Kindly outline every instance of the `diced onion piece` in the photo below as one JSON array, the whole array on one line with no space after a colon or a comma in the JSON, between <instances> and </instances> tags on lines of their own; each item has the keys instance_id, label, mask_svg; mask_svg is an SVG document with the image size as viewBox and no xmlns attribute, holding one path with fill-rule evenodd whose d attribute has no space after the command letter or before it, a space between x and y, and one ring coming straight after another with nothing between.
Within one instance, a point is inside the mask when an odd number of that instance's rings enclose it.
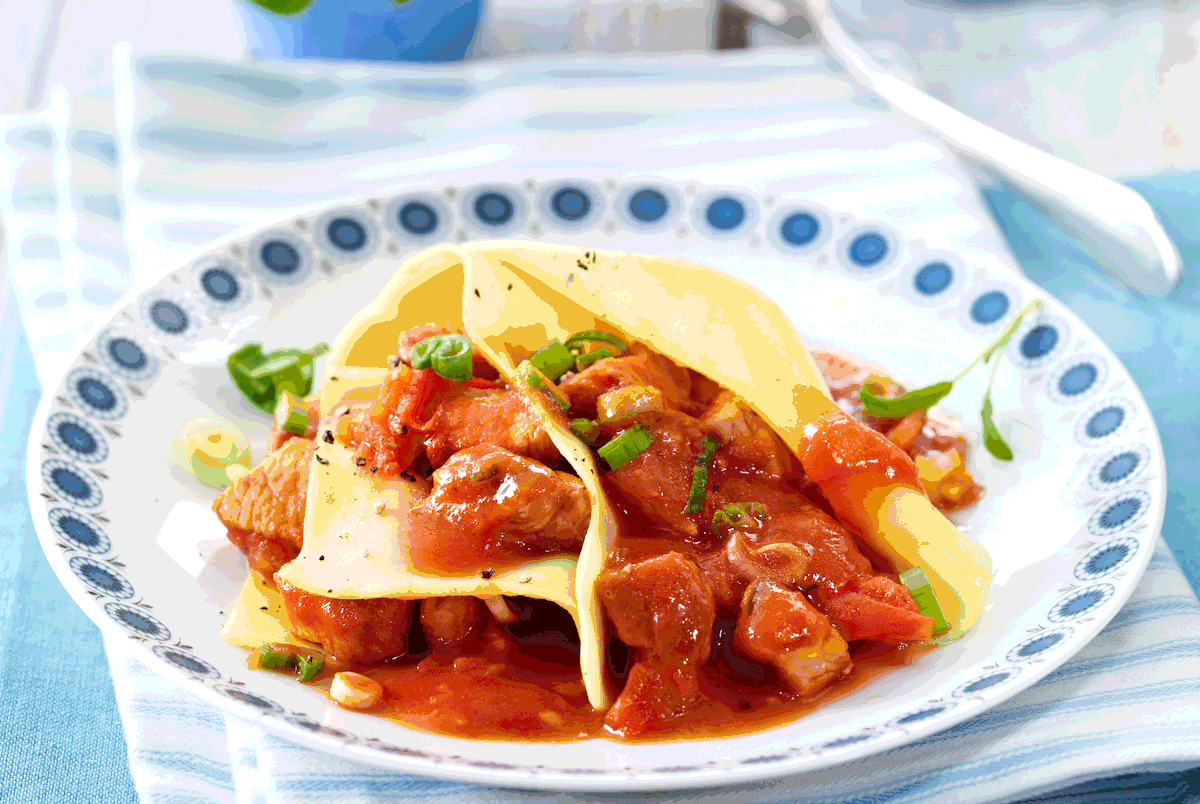
<instances>
[{"instance_id":1,"label":"diced onion piece","mask_svg":"<svg viewBox=\"0 0 1200 804\"><path fill-rule=\"evenodd\" d=\"M584 441L589 444L594 444L600 434L600 426L594 421L584 418L576 418L571 421L571 430Z\"/></svg>"},{"instance_id":2,"label":"diced onion piece","mask_svg":"<svg viewBox=\"0 0 1200 804\"><path fill-rule=\"evenodd\" d=\"M552 381L556 381L575 364L575 356L561 343L556 338L530 356L529 361L544 375Z\"/></svg>"},{"instance_id":3,"label":"diced onion piece","mask_svg":"<svg viewBox=\"0 0 1200 804\"><path fill-rule=\"evenodd\" d=\"M235 481L229 471L230 467L238 466L248 470L250 463L249 441L236 426L213 417L203 417L187 422L175 437L173 448L177 461L205 484L216 487L224 487Z\"/></svg>"},{"instance_id":4,"label":"diced onion piece","mask_svg":"<svg viewBox=\"0 0 1200 804\"><path fill-rule=\"evenodd\" d=\"M653 437L647 428L639 423L621 433L596 451L607 462L612 470L620 469L650 447L653 442Z\"/></svg>"},{"instance_id":5,"label":"diced onion piece","mask_svg":"<svg viewBox=\"0 0 1200 804\"><path fill-rule=\"evenodd\" d=\"M617 423L626 420L639 413L656 412L660 413L665 409L661 390L652 386L633 385L614 389L601 394L597 399L597 421L602 424Z\"/></svg>"},{"instance_id":6,"label":"diced onion piece","mask_svg":"<svg viewBox=\"0 0 1200 804\"><path fill-rule=\"evenodd\" d=\"M693 477L688 499L684 511L685 515L699 513L703 508L708 482L709 469L713 455L720 445L716 439L706 435L703 442L702 450L696 457L693 469Z\"/></svg>"},{"instance_id":7,"label":"diced onion piece","mask_svg":"<svg viewBox=\"0 0 1200 804\"><path fill-rule=\"evenodd\" d=\"M589 342L605 343L614 347L618 353L626 351L629 346L622 339L609 333L593 330L588 330L575 333L568 337L565 342L565 346L569 349L582 352L582 344Z\"/></svg>"},{"instance_id":8,"label":"diced onion piece","mask_svg":"<svg viewBox=\"0 0 1200 804\"><path fill-rule=\"evenodd\" d=\"M614 356L613 350L608 347L601 347L592 351L582 354L575 358L574 366L577 372L582 372L598 360Z\"/></svg>"},{"instance_id":9,"label":"diced onion piece","mask_svg":"<svg viewBox=\"0 0 1200 804\"><path fill-rule=\"evenodd\" d=\"M934 619L934 634L950 629L946 621L925 573L922 568L918 566L910 569L900 575L900 580L911 592L921 614Z\"/></svg>"},{"instance_id":10,"label":"diced onion piece","mask_svg":"<svg viewBox=\"0 0 1200 804\"><path fill-rule=\"evenodd\" d=\"M553 400L562 410L566 411L570 409L571 405L570 401L554 383L527 359L522 361L517 367L518 374L529 387L542 392Z\"/></svg>"},{"instance_id":11,"label":"diced onion piece","mask_svg":"<svg viewBox=\"0 0 1200 804\"><path fill-rule=\"evenodd\" d=\"M378 703L382 697L383 689L381 684L365 675L348 671L335 673L330 689L330 696L340 705L347 708L362 710L368 709Z\"/></svg>"},{"instance_id":12,"label":"diced onion piece","mask_svg":"<svg viewBox=\"0 0 1200 804\"><path fill-rule=\"evenodd\" d=\"M282 429L290 433L303 436L308 430L309 414L307 403L302 399L290 391L284 389L279 395L276 405L275 414L275 423Z\"/></svg>"},{"instance_id":13,"label":"diced onion piece","mask_svg":"<svg viewBox=\"0 0 1200 804\"><path fill-rule=\"evenodd\" d=\"M712 526L714 535L720 537L720 527L741 527L749 516L760 520L766 517L765 507L759 502L740 502L729 504L714 512Z\"/></svg>"}]
</instances>

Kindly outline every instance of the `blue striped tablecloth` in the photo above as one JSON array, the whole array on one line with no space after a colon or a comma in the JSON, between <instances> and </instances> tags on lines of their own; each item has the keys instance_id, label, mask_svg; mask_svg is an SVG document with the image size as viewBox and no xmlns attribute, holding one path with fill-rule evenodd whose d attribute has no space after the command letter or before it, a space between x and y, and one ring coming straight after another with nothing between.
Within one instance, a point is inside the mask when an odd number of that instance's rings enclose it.
<instances>
[{"instance_id":1,"label":"blue striped tablecloth","mask_svg":"<svg viewBox=\"0 0 1200 804\"><path fill-rule=\"evenodd\" d=\"M1000 188L984 194L1025 271L1089 322L1122 358L1142 387L1162 432L1171 486L1163 539L1138 590L1116 619L1079 655L1031 689L988 713L912 746L823 772L740 788L654 796L678 802L966 802L980 804L1030 799L1095 803L1113 801L1190 801L1200 799L1200 610L1194 591L1200 582L1200 445L1194 420L1200 408L1194 397L1200 357L1200 175L1158 175L1135 183L1167 221L1191 271L1184 285L1167 300L1147 300L1127 292L1104 277L1062 235L1020 200ZM0 412L9 436L0 441L0 717L10 732L0 756L0 802L132 801L139 792L144 802L330 802L441 801L588 801L598 797L521 793L439 782L375 770L300 748L221 715L142 666L117 646L106 652L97 633L70 602L39 553L24 500L22 457L29 421L38 393L38 377L12 303L0 304ZM37 265L9 240L5 257L19 289Z\"/></svg>"}]
</instances>

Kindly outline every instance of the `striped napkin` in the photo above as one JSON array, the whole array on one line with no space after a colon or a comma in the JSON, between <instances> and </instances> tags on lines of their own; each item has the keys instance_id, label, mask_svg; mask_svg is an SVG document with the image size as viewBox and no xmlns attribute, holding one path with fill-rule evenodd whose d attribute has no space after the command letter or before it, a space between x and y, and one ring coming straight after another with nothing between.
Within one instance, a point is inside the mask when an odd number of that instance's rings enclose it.
<instances>
[{"instance_id":1,"label":"striped napkin","mask_svg":"<svg viewBox=\"0 0 1200 804\"><path fill-rule=\"evenodd\" d=\"M55 93L44 113L3 122L3 156L11 190L0 199L8 240L7 264L44 385L62 365L81 321L101 317L113 298L193 248L243 227L268 223L315 205L503 169L548 177L576 171L647 172L677 180L803 190L829 206L868 218L889 217L931 243L980 260L1011 262L960 166L938 146L887 117L878 99L862 94L811 50L761 51L745 55L480 63L445 69L340 67L316 64L256 67L173 57L132 58L120 48L114 55L114 105L105 107ZM1029 691L975 719L916 744L833 769L751 786L648 797L679 802L1007 802L1041 796L1060 801L1165 801L1180 797L1200 764L1200 604L1162 541L1141 585L1117 619L1080 654ZM473 801L597 801L609 798L488 789L377 770L302 748L218 712L144 666L118 642L106 643L127 739L132 774L143 802L271 802ZM621 153L621 163L598 161Z\"/></svg>"}]
</instances>

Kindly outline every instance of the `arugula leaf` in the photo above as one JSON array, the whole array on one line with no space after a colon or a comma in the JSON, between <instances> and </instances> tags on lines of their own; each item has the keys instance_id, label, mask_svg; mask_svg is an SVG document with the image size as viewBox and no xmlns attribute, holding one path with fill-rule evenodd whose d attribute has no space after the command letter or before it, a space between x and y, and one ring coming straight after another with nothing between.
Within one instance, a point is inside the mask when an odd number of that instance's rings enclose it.
<instances>
[{"instance_id":1,"label":"arugula leaf","mask_svg":"<svg viewBox=\"0 0 1200 804\"><path fill-rule=\"evenodd\" d=\"M1005 461L1012 461L1014 454L999 432L994 422L992 402L989 395L984 398L981 414L983 425L984 442L988 452L998 459Z\"/></svg>"},{"instance_id":2,"label":"arugula leaf","mask_svg":"<svg viewBox=\"0 0 1200 804\"><path fill-rule=\"evenodd\" d=\"M950 393L953 387L953 381L943 381L926 387L914 390L893 398L881 397L863 388L859 395L867 413L882 418L902 418L916 410L929 408Z\"/></svg>"}]
</instances>

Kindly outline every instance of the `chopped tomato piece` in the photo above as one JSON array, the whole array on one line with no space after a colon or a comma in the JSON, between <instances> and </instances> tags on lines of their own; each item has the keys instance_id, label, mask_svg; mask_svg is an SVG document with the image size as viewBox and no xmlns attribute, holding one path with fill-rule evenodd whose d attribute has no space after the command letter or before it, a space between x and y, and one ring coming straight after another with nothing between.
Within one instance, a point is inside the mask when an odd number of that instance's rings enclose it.
<instances>
[{"instance_id":1,"label":"chopped tomato piece","mask_svg":"<svg viewBox=\"0 0 1200 804\"><path fill-rule=\"evenodd\" d=\"M906 642L923 641L932 638L934 623L933 619L899 606L870 597L860 592L848 592L832 597L826 603L824 608L846 640L874 639L889 642Z\"/></svg>"}]
</instances>

